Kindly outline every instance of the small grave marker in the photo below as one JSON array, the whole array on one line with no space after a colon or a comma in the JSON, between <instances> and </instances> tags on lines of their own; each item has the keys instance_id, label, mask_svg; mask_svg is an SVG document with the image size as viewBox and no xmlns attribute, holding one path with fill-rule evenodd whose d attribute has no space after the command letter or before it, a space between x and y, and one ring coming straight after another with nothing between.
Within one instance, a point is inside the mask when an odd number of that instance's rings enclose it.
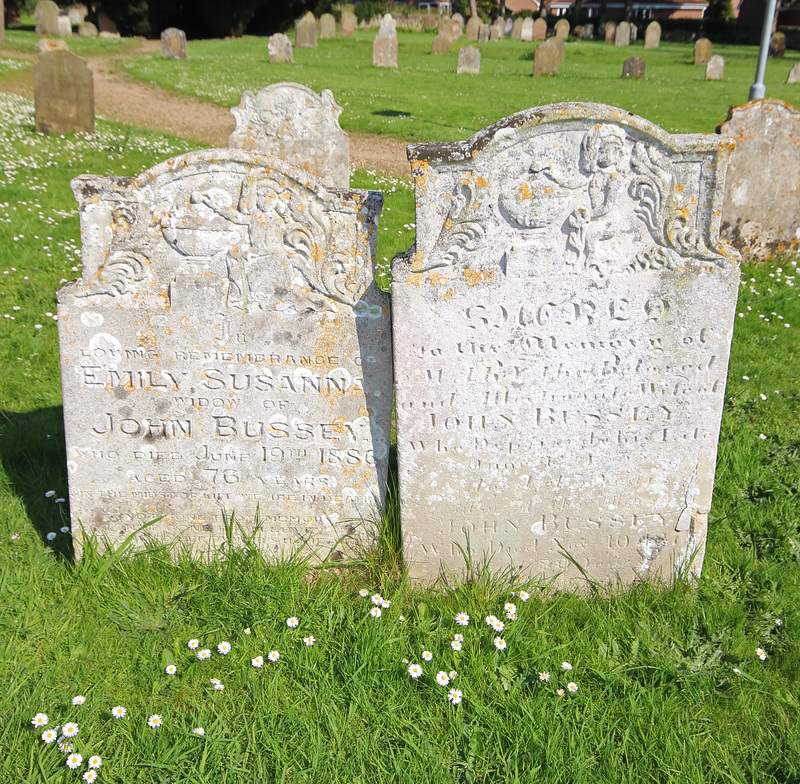
<instances>
[{"instance_id":1,"label":"small grave marker","mask_svg":"<svg viewBox=\"0 0 800 784\"><path fill-rule=\"evenodd\" d=\"M35 122L37 130L43 133L58 135L71 132L94 133L94 99L93 76L85 60L64 49L40 54L34 68Z\"/></svg>"},{"instance_id":2,"label":"small grave marker","mask_svg":"<svg viewBox=\"0 0 800 784\"><path fill-rule=\"evenodd\" d=\"M611 21L606 23L605 28L604 35L604 39L606 43L614 43L616 40L617 26L616 22Z\"/></svg>"},{"instance_id":3,"label":"small grave marker","mask_svg":"<svg viewBox=\"0 0 800 784\"><path fill-rule=\"evenodd\" d=\"M614 43L615 41L615 46L620 47L629 46L631 42L631 26L627 21L622 21L617 25Z\"/></svg>"},{"instance_id":4,"label":"small grave marker","mask_svg":"<svg viewBox=\"0 0 800 784\"><path fill-rule=\"evenodd\" d=\"M708 62L712 54L712 46L711 41L707 38L699 38L694 45L694 65L707 65Z\"/></svg>"},{"instance_id":5,"label":"small grave marker","mask_svg":"<svg viewBox=\"0 0 800 784\"><path fill-rule=\"evenodd\" d=\"M460 49L458 58L457 71L458 74L465 73L476 74L480 74L480 64L481 56L479 48L475 46L465 46Z\"/></svg>"},{"instance_id":6,"label":"small grave marker","mask_svg":"<svg viewBox=\"0 0 800 784\"><path fill-rule=\"evenodd\" d=\"M568 20L562 18L557 21L555 25L555 29L554 33L556 38L564 41L568 40L570 32L570 24Z\"/></svg>"},{"instance_id":7,"label":"small grave marker","mask_svg":"<svg viewBox=\"0 0 800 784\"><path fill-rule=\"evenodd\" d=\"M545 41L547 37L547 25L546 20L541 17L537 17L533 22L532 27L532 41Z\"/></svg>"},{"instance_id":8,"label":"small grave marker","mask_svg":"<svg viewBox=\"0 0 800 784\"><path fill-rule=\"evenodd\" d=\"M161 36L162 58L167 59L180 59L184 60L187 58L186 49L186 40L185 31L172 27L162 31Z\"/></svg>"},{"instance_id":9,"label":"small grave marker","mask_svg":"<svg viewBox=\"0 0 800 784\"><path fill-rule=\"evenodd\" d=\"M540 76L553 76L557 75L559 62L563 59L561 55L559 44L564 44L555 38L551 38L537 46L534 51L534 67L533 74L535 77Z\"/></svg>"},{"instance_id":10,"label":"small grave marker","mask_svg":"<svg viewBox=\"0 0 800 784\"><path fill-rule=\"evenodd\" d=\"M293 48L290 40L285 34L277 33L270 36L268 46L268 54L270 63L293 63Z\"/></svg>"},{"instance_id":11,"label":"small grave marker","mask_svg":"<svg viewBox=\"0 0 800 784\"><path fill-rule=\"evenodd\" d=\"M295 47L300 48L317 48L318 30L317 23L313 13L308 11L296 25L295 36Z\"/></svg>"},{"instance_id":12,"label":"small grave marker","mask_svg":"<svg viewBox=\"0 0 800 784\"><path fill-rule=\"evenodd\" d=\"M321 15L319 22L319 40L336 39L336 24L334 16L328 12Z\"/></svg>"},{"instance_id":13,"label":"small grave marker","mask_svg":"<svg viewBox=\"0 0 800 784\"><path fill-rule=\"evenodd\" d=\"M644 59L638 56L630 57L623 63L622 77L639 78L644 78L646 65Z\"/></svg>"},{"instance_id":14,"label":"small grave marker","mask_svg":"<svg viewBox=\"0 0 800 784\"><path fill-rule=\"evenodd\" d=\"M720 55L712 55L707 62L705 80L722 80L724 77L725 59Z\"/></svg>"}]
</instances>

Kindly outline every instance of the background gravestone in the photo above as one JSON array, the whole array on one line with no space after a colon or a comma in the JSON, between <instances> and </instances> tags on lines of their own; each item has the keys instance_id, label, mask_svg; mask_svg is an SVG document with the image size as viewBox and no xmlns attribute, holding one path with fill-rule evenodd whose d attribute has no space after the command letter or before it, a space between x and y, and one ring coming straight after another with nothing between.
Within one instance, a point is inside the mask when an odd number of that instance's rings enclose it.
<instances>
[{"instance_id":1,"label":"background gravestone","mask_svg":"<svg viewBox=\"0 0 800 784\"><path fill-rule=\"evenodd\" d=\"M323 558L348 534L370 538L362 522L382 507L386 481L392 393L389 299L374 283L375 239L382 195L366 191L328 191L319 181L279 160L240 150L203 150L174 158L132 178L82 176L73 181L82 227L83 277L58 291L58 308L71 524L116 546L145 522L165 516L146 533L202 555L226 542L223 514L231 515L264 552L275 558L306 546Z\"/></svg>"},{"instance_id":2,"label":"background gravestone","mask_svg":"<svg viewBox=\"0 0 800 784\"><path fill-rule=\"evenodd\" d=\"M661 37L661 25L656 21L652 21L648 25L645 31L644 49L659 48Z\"/></svg>"},{"instance_id":3,"label":"background gravestone","mask_svg":"<svg viewBox=\"0 0 800 784\"><path fill-rule=\"evenodd\" d=\"M568 20L564 19L559 19L555 25L555 37L566 42L569 37L570 31L570 24Z\"/></svg>"},{"instance_id":4,"label":"background gravestone","mask_svg":"<svg viewBox=\"0 0 800 784\"><path fill-rule=\"evenodd\" d=\"M547 24L544 18L538 17L533 21L532 28L532 41L545 41L547 37Z\"/></svg>"},{"instance_id":5,"label":"background gravestone","mask_svg":"<svg viewBox=\"0 0 800 784\"><path fill-rule=\"evenodd\" d=\"M57 20L58 30L58 35L65 37L72 37L72 25L69 16L65 13L60 13Z\"/></svg>"},{"instance_id":6,"label":"background gravestone","mask_svg":"<svg viewBox=\"0 0 800 784\"><path fill-rule=\"evenodd\" d=\"M797 62L792 68L787 79L787 84L800 83L800 62Z\"/></svg>"},{"instance_id":7,"label":"background gravestone","mask_svg":"<svg viewBox=\"0 0 800 784\"><path fill-rule=\"evenodd\" d=\"M585 33L585 39L592 39L594 36L594 23L588 23L583 25Z\"/></svg>"},{"instance_id":8,"label":"background gravestone","mask_svg":"<svg viewBox=\"0 0 800 784\"><path fill-rule=\"evenodd\" d=\"M356 15L351 11L343 11L341 16L340 31L340 35L344 37L352 37L354 31L358 24Z\"/></svg>"},{"instance_id":9,"label":"background gravestone","mask_svg":"<svg viewBox=\"0 0 800 784\"><path fill-rule=\"evenodd\" d=\"M623 65L622 77L644 78L646 65L644 59L637 56L626 59Z\"/></svg>"},{"instance_id":10,"label":"background gravestone","mask_svg":"<svg viewBox=\"0 0 800 784\"><path fill-rule=\"evenodd\" d=\"M559 62L563 59L560 50L560 45L562 42L555 38L552 38L540 44L534 49L534 65L533 76L542 76L546 75L553 76L557 75Z\"/></svg>"},{"instance_id":11,"label":"background gravestone","mask_svg":"<svg viewBox=\"0 0 800 784\"><path fill-rule=\"evenodd\" d=\"M712 53L712 45L710 40L706 38L699 38L694 45L694 65L707 65Z\"/></svg>"},{"instance_id":12,"label":"background gravestone","mask_svg":"<svg viewBox=\"0 0 800 784\"><path fill-rule=\"evenodd\" d=\"M505 20L504 37L510 37L511 33L513 29L513 21L510 17Z\"/></svg>"},{"instance_id":13,"label":"background gravestone","mask_svg":"<svg viewBox=\"0 0 800 784\"><path fill-rule=\"evenodd\" d=\"M230 109L236 120L236 126L228 141L229 148L256 152L288 162L322 181L328 187L349 188L349 138L339 125L338 119L342 111L330 90L324 90L319 95L309 88L299 84L284 82L264 87L255 95L248 91L242 93L239 106Z\"/></svg>"},{"instance_id":14,"label":"background gravestone","mask_svg":"<svg viewBox=\"0 0 800 784\"><path fill-rule=\"evenodd\" d=\"M724 76L725 59L720 55L712 55L707 63L705 79L708 80L722 80Z\"/></svg>"},{"instance_id":15,"label":"background gravestone","mask_svg":"<svg viewBox=\"0 0 800 784\"><path fill-rule=\"evenodd\" d=\"M529 17L522 20L520 35L521 36L520 40L527 42L533 41L534 35L534 21Z\"/></svg>"},{"instance_id":16,"label":"background gravestone","mask_svg":"<svg viewBox=\"0 0 800 784\"><path fill-rule=\"evenodd\" d=\"M270 63L293 63L293 51L290 39L285 34L277 33L270 36L268 46L268 54Z\"/></svg>"},{"instance_id":17,"label":"background gravestone","mask_svg":"<svg viewBox=\"0 0 800 784\"><path fill-rule=\"evenodd\" d=\"M78 37L98 37L98 32L97 28L93 23L84 21L78 25Z\"/></svg>"},{"instance_id":18,"label":"background gravestone","mask_svg":"<svg viewBox=\"0 0 800 784\"><path fill-rule=\"evenodd\" d=\"M101 8L97 13L97 25L100 35L104 34L111 34L115 37L119 37L119 31L116 24L106 11Z\"/></svg>"},{"instance_id":19,"label":"background gravestone","mask_svg":"<svg viewBox=\"0 0 800 784\"><path fill-rule=\"evenodd\" d=\"M605 24L604 39L606 43L612 43L616 41L616 36L617 26L615 22L612 21Z\"/></svg>"},{"instance_id":20,"label":"background gravestone","mask_svg":"<svg viewBox=\"0 0 800 784\"><path fill-rule=\"evenodd\" d=\"M373 67L387 67L398 68L398 44L396 28L396 23L392 16L388 13L383 16L381 21L379 31L373 42Z\"/></svg>"},{"instance_id":21,"label":"background gravestone","mask_svg":"<svg viewBox=\"0 0 800 784\"><path fill-rule=\"evenodd\" d=\"M800 163L800 110L778 99L757 100L730 109L727 121L718 128L716 132L736 143L725 183L725 197L722 207L722 237L748 255L795 253L800 249Z\"/></svg>"},{"instance_id":22,"label":"background gravestone","mask_svg":"<svg viewBox=\"0 0 800 784\"><path fill-rule=\"evenodd\" d=\"M334 16L329 13L321 14L319 21L319 38L324 40L336 38L336 24Z\"/></svg>"},{"instance_id":23,"label":"background gravestone","mask_svg":"<svg viewBox=\"0 0 800 784\"><path fill-rule=\"evenodd\" d=\"M449 36L440 33L434 37L431 48L431 55L448 55L452 41Z\"/></svg>"},{"instance_id":24,"label":"background gravestone","mask_svg":"<svg viewBox=\"0 0 800 784\"><path fill-rule=\"evenodd\" d=\"M59 24L58 19L60 10L56 3L51 0L39 0L35 7L35 17L37 21L36 30L36 35L55 36L60 35Z\"/></svg>"},{"instance_id":25,"label":"background gravestone","mask_svg":"<svg viewBox=\"0 0 800 784\"><path fill-rule=\"evenodd\" d=\"M573 30L573 35L576 40L585 40L586 36L585 25L577 25Z\"/></svg>"},{"instance_id":26,"label":"background gravestone","mask_svg":"<svg viewBox=\"0 0 800 784\"><path fill-rule=\"evenodd\" d=\"M505 21L499 16L490 27L490 36L489 34L490 41L502 41L505 36Z\"/></svg>"},{"instance_id":27,"label":"background gravestone","mask_svg":"<svg viewBox=\"0 0 800 784\"><path fill-rule=\"evenodd\" d=\"M514 19L512 29L510 36L512 40L521 40L521 36L522 30L523 18L518 17Z\"/></svg>"},{"instance_id":28,"label":"background gravestone","mask_svg":"<svg viewBox=\"0 0 800 784\"><path fill-rule=\"evenodd\" d=\"M162 31L161 36L162 58L167 59L186 59L186 40L185 31L172 27Z\"/></svg>"},{"instance_id":29,"label":"background gravestone","mask_svg":"<svg viewBox=\"0 0 800 784\"><path fill-rule=\"evenodd\" d=\"M457 74L465 73L476 74L480 74L480 64L481 56L479 48L475 46L464 46L459 51L457 69Z\"/></svg>"},{"instance_id":30,"label":"background gravestone","mask_svg":"<svg viewBox=\"0 0 800 784\"><path fill-rule=\"evenodd\" d=\"M464 29L465 25L465 19L462 14L457 12L452 15L452 20L454 24L454 31L455 41L458 41L463 34Z\"/></svg>"},{"instance_id":31,"label":"background gravestone","mask_svg":"<svg viewBox=\"0 0 800 784\"><path fill-rule=\"evenodd\" d=\"M451 18L447 16L440 16L437 27L437 34L446 36L453 39L453 26Z\"/></svg>"},{"instance_id":32,"label":"background gravestone","mask_svg":"<svg viewBox=\"0 0 800 784\"><path fill-rule=\"evenodd\" d=\"M34 68L35 124L38 132L59 135L72 132L94 133L94 101L93 76L85 60L65 50L58 50L39 55Z\"/></svg>"},{"instance_id":33,"label":"background gravestone","mask_svg":"<svg viewBox=\"0 0 800 784\"><path fill-rule=\"evenodd\" d=\"M489 41L490 33L490 25L481 23L478 33L478 42L484 43Z\"/></svg>"},{"instance_id":34,"label":"background gravestone","mask_svg":"<svg viewBox=\"0 0 800 784\"><path fill-rule=\"evenodd\" d=\"M776 31L771 35L769 47L769 55L773 57L783 57L785 53L786 43L786 37L785 33Z\"/></svg>"},{"instance_id":35,"label":"background gravestone","mask_svg":"<svg viewBox=\"0 0 800 784\"><path fill-rule=\"evenodd\" d=\"M318 30L316 20L312 12L308 11L296 25L295 38L295 46L298 48L317 48Z\"/></svg>"},{"instance_id":36,"label":"background gravestone","mask_svg":"<svg viewBox=\"0 0 800 784\"><path fill-rule=\"evenodd\" d=\"M481 24L480 18L476 16L471 16L466 25L466 36L468 41L476 42L478 40L478 36Z\"/></svg>"},{"instance_id":37,"label":"background gravestone","mask_svg":"<svg viewBox=\"0 0 800 784\"><path fill-rule=\"evenodd\" d=\"M412 579L434 581L442 570L463 574L467 546L475 564L490 556L493 571L511 567L524 578L540 575L562 587L580 583L582 577L565 552L596 581L633 584L649 575L666 580L678 570L697 574L702 564L739 278L738 254L718 240L721 189L730 144L706 134L675 136L626 111L596 104L560 104L532 109L502 120L464 142L410 145L409 154L416 183L416 250L394 260L392 274L399 489L405 560Z\"/></svg>"},{"instance_id":38,"label":"background gravestone","mask_svg":"<svg viewBox=\"0 0 800 784\"><path fill-rule=\"evenodd\" d=\"M85 20L88 10L85 5L76 5L68 7L67 11L71 24L77 27L79 25Z\"/></svg>"},{"instance_id":39,"label":"background gravestone","mask_svg":"<svg viewBox=\"0 0 800 784\"><path fill-rule=\"evenodd\" d=\"M619 23L616 27L615 40L614 38L615 46L621 47L630 45L631 41L631 26L628 22L624 21Z\"/></svg>"}]
</instances>

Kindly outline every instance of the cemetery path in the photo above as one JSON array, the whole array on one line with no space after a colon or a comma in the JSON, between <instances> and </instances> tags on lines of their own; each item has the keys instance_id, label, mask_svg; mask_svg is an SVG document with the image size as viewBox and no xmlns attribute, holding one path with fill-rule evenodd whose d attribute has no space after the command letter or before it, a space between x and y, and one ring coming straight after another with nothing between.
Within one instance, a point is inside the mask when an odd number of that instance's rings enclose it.
<instances>
[{"instance_id":1,"label":"cemetery path","mask_svg":"<svg viewBox=\"0 0 800 784\"><path fill-rule=\"evenodd\" d=\"M234 119L229 110L206 101L178 94L171 91L138 81L121 69L121 62L132 56L160 51L160 41L143 40L140 47L112 56L87 57L94 75L95 109L98 116L138 127L173 134L208 146L225 147L234 126ZM406 142L395 138L377 135L350 133L351 166L361 169L376 170L388 175L410 178L410 168L406 155ZM33 99L33 72L26 70L22 75L0 82L0 90ZM18 52L7 51L2 54L35 62L35 55L22 55Z\"/></svg>"}]
</instances>

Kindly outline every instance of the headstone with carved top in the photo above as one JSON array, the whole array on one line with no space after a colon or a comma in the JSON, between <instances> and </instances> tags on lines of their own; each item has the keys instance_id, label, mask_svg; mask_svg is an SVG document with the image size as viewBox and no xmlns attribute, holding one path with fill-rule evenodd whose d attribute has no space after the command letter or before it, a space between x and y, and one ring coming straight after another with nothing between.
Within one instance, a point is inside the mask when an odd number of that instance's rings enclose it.
<instances>
[{"instance_id":1,"label":"headstone with carved top","mask_svg":"<svg viewBox=\"0 0 800 784\"><path fill-rule=\"evenodd\" d=\"M466 25L466 36L468 41L477 42L481 24L482 24L480 18L476 16L471 16Z\"/></svg>"},{"instance_id":2,"label":"headstone with carved top","mask_svg":"<svg viewBox=\"0 0 800 784\"><path fill-rule=\"evenodd\" d=\"M329 13L321 14L319 21L319 40L336 39L336 22L334 16Z\"/></svg>"},{"instance_id":3,"label":"headstone with carved top","mask_svg":"<svg viewBox=\"0 0 800 784\"><path fill-rule=\"evenodd\" d=\"M467 551L475 564L490 556L493 571L512 567L525 578L540 575L566 588L583 584L582 570L599 583L630 584L649 576L668 580L675 572L698 573L702 564L739 278L739 254L719 241L719 213L730 142L708 135L672 135L627 111L597 104L558 104L529 110L506 118L463 142L409 146L415 184L417 247L392 262L399 492L406 562L412 578L432 582L442 570L463 575Z\"/></svg>"},{"instance_id":4,"label":"headstone with carved top","mask_svg":"<svg viewBox=\"0 0 800 784\"><path fill-rule=\"evenodd\" d=\"M657 21L652 21L647 26L645 33L644 49L657 48L660 46L661 35L662 31L661 26Z\"/></svg>"},{"instance_id":5,"label":"headstone with carved top","mask_svg":"<svg viewBox=\"0 0 800 784\"><path fill-rule=\"evenodd\" d=\"M720 55L712 55L709 59L706 68L705 80L722 80L724 77L725 59Z\"/></svg>"},{"instance_id":6,"label":"headstone with carved top","mask_svg":"<svg viewBox=\"0 0 800 784\"><path fill-rule=\"evenodd\" d=\"M520 40L527 42L533 41L534 37L534 20L528 16L527 18L523 19L520 30Z\"/></svg>"},{"instance_id":7,"label":"headstone with carved top","mask_svg":"<svg viewBox=\"0 0 800 784\"><path fill-rule=\"evenodd\" d=\"M132 540L138 547L150 536L202 556L225 544L227 515L236 542L245 538L272 558L299 551L318 558L346 556L354 541L369 542L372 520L382 507L387 473L392 392L389 302L374 282L375 243L382 198L378 192L333 189L284 161L238 148L197 151L165 161L135 178L81 176L72 183L80 207L83 277L58 291L58 307L67 463L73 533L80 549L83 530L114 547L150 520L159 520Z\"/></svg>"},{"instance_id":8,"label":"headstone with carved top","mask_svg":"<svg viewBox=\"0 0 800 784\"><path fill-rule=\"evenodd\" d=\"M54 36L60 35L59 22L58 18L60 10L57 4L51 0L39 0L35 7L35 16L37 23L35 31L37 35Z\"/></svg>"},{"instance_id":9,"label":"headstone with carved top","mask_svg":"<svg viewBox=\"0 0 800 784\"><path fill-rule=\"evenodd\" d=\"M512 30L509 37L513 40L521 40L521 38L523 19L520 17L518 17L513 20Z\"/></svg>"},{"instance_id":10,"label":"headstone with carved top","mask_svg":"<svg viewBox=\"0 0 800 784\"><path fill-rule=\"evenodd\" d=\"M499 16L493 23L490 28L490 41L502 41L505 36L505 21Z\"/></svg>"},{"instance_id":11,"label":"headstone with carved top","mask_svg":"<svg viewBox=\"0 0 800 784\"><path fill-rule=\"evenodd\" d=\"M708 62L712 54L712 46L711 41L707 38L699 38L694 45L694 65L707 65Z\"/></svg>"},{"instance_id":12,"label":"headstone with carved top","mask_svg":"<svg viewBox=\"0 0 800 784\"><path fill-rule=\"evenodd\" d=\"M555 37L564 41L568 40L570 32L570 24L568 20L561 18L555 24L555 30L554 28Z\"/></svg>"},{"instance_id":13,"label":"headstone with carved top","mask_svg":"<svg viewBox=\"0 0 800 784\"><path fill-rule=\"evenodd\" d=\"M537 17L533 22L532 27L532 41L545 41L547 37L547 24L545 19L541 17Z\"/></svg>"},{"instance_id":14,"label":"headstone with carved top","mask_svg":"<svg viewBox=\"0 0 800 784\"><path fill-rule=\"evenodd\" d=\"M354 31L358 24L357 18L353 12L348 10L342 11L340 27L340 35L344 37L352 37Z\"/></svg>"},{"instance_id":15,"label":"headstone with carved top","mask_svg":"<svg viewBox=\"0 0 800 784\"><path fill-rule=\"evenodd\" d=\"M622 21L617 26L614 42L617 47L625 46L629 46L631 42L631 26L627 21Z\"/></svg>"},{"instance_id":16,"label":"headstone with carved top","mask_svg":"<svg viewBox=\"0 0 800 784\"><path fill-rule=\"evenodd\" d=\"M604 39L606 43L615 43L616 39L617 24L613 20L605 24Z\"/></svg>"}]
</instances>

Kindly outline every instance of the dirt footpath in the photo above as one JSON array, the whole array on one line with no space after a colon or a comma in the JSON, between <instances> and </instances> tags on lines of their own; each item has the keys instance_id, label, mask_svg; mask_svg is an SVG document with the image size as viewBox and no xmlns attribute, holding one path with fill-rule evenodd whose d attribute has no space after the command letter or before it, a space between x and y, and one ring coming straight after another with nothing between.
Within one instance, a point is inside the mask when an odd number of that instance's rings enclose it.
<instances>
[{"instance_id":1,"label":"dirt footpath","mask_svg":"<svg viewBox=\"0 0 800 784\"><path fill-rule=\"evenodd\" d=\"M137 81L121 69L121 61L129 57L145 53L160 52L160 41L143 41L140 47L112 57L89 57L88 63L94 75L95 111L98 116L134 126L172 134L213 147L225 147L235 124L233 116L229 110L203 100L181 95ZM350 133L350 153L351 167L382 172L389 175L410 178L410 169L406 155L406 143L398 139L384 136ZM30 70L16 78L0 82L0 90L33 99L33 78ZM0 50L0 56L22 57L18 52ZM35 56L24 56L33 63Z\"/></svg>"}]
</instances>

